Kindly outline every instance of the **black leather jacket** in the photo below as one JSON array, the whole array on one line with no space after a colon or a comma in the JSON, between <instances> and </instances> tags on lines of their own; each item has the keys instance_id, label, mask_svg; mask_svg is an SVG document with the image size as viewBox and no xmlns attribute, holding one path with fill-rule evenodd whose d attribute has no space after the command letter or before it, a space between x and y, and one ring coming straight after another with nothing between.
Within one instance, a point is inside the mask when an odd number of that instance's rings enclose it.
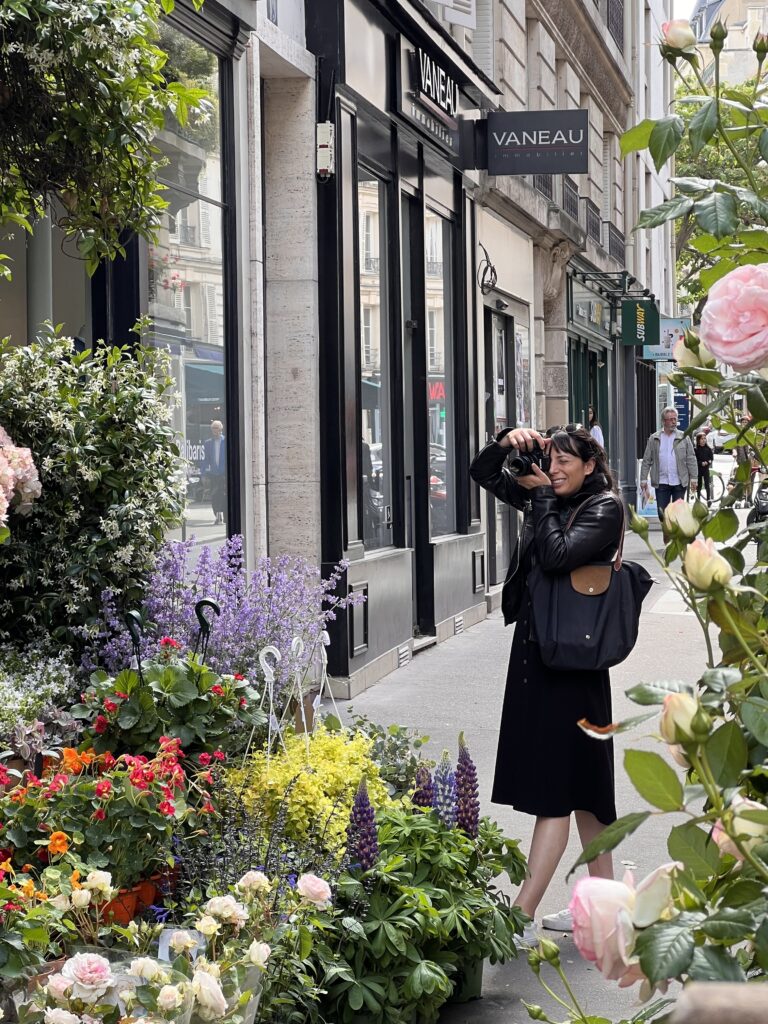
<instances>
[{"instance_id":1,"label":"black leather jacket","mask_svg":"<svg viewBox=\"0 0 768 1024\"><path fill-rule=\"evenodd\" d=\"M488 443L475 457L470 468L472 478L499 499L524 512L523 525L516 551L512 557L503 588L501 606L506 626L516 620L523 600L527 575L534 561L548 572L560 574L589 563L608 563L616 556L623 524L623 510L618 500L610 493L605 477L587 478L581 491L565 499L558 499L550 486L541 486L529 491L521 487L504 465L511 450L494 441ZM574 521L570 529L564 531L564 526L574 509L592 496L598 496Z\"/></svg>"}]
</instances>

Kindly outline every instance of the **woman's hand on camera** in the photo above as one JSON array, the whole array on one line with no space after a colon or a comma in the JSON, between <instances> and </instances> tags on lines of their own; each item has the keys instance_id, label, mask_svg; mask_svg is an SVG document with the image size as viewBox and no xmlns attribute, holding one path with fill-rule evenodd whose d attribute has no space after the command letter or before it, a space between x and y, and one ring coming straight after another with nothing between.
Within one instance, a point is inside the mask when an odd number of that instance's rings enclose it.
<instances>
[{"instance_id":1,"label":"woman's hand on camera","mask_svg":"<svg viewBox=\"0 0 768 1024\"><path fill-rule=\"evenodd\" d=\"M545 450L547 449L550 443L550 439L543 436L537 431L532 428L516 428L507 433L499 443L503 447L512 447L524 451L533 451L537 446Z\"/></svg>"},{"instance_id":2,"label":"woman's hand on camera","mask_svg":"<svg viewBox=\"0 0 768 1024\"><path fill-rule=\"evenodd\" d=\"M538 465L533 464L531 468L531 473L516 477L516 483L525 490L532 490L541 486L551 486L550 478L544 473Z\"/></svg>"}]
</instances>

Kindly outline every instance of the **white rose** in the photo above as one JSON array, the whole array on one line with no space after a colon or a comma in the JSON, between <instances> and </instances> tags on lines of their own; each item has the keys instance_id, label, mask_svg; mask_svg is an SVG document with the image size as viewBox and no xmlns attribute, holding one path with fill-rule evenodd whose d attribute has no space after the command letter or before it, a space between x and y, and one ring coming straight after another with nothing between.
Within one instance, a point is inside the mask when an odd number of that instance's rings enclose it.
<instances>
[{"instance_id":1,"label":"white rose","mask_svg":"<svg viewBox=\"0 0 768 1024\"><path fill-rule=\"evenodd\" d=\"M197 938L188 931L178 930L171 934L169 942L169 946L175 953L179 954L192 951L198 946Z\"/></svg>"},{"instance_id":2,"label":"white rose","mask_svg":"<svg viewBox=\"0 0 768 1024\"><path fill-rule=\"evenodd\" d=\"M78 909L84 909L90 904L92 897L92 893L87 889L82 888L72 891L71 898L72 906Z\"/></svg>"},{"instance_id":3,"label":"white rose","mask_svg":"<svg viewBox=\"0 0 768 1024\"><path fill-rule=\"evenodd\" d=\"M218 980L205 971L196 971L193 977L192 984L193 993L200 1010L200 1016L206 1020L215 1020L224 1016L227 1011L227 1003Z\"/></svg>"},{"instance_id":4,"label":"white rose","mask_svg":"<svg viewBox=\"0 0 768 1024\"><path fill-rule=\"evenodd\" d=\"M66 1010L59 1008L53 1008L45 1011L44 1018L45 1024L81 1024L81 1018L74 1014Z\"/></svg>"},{"instance_id":5,"label":"white rose","mask_svg":"<svg viewBox=\"0 0 768 1024\"><path fill-rule=\"evenodd\" d=\"M55 909L61 911L66 911L70 909L71 904L68 895L61 893L49 901L49 905Z\"/></svg>"},{"instance_id":6,"label":"white rose","mask_svg":"<svg viewBox=\"0 0 768 1024\"><path fill-rule=\"evenodd\" d=\"M221 974L221 969L218 963L209 961L203 957L202 959L198 960L195 966L195 970L209 974L216 979L219 979Z\"/></svg>"},{"instance_id":7,"label":"white rose","mask_svg":"<svg viewBox=\"0 0 768 1024\"><path fill-rule=\"evenodd\" d=\"M132 960L128 972L131 976L149 981L153 981L161 971L159 964L154 959L147 957L140 957Z\"/></svg>"},{"instance_id":8,"label":"white rose","mask_svg":"<svg viewBox=\"0 0 768 1024\"><path fill-rule=\"evenodd\" d=\"M183 1002L183 994L179 987L172 985L166 985L160 989L157 998L157 1008L161 1011L167 1013L180 1007Z\"/></svg>"},{"instance_id":9,"label":"white rose","mask_svg":"<svg viewBox=\"0 0 768 1024\"><path fill-rule=\"evenodd\" d=\"M331 901L331 889L327 882L323 879L311 873L305 873L299 877L296 887L298 892L306 901L315 905L320 908L327 906Z\"/></svg>"},{"instance_id":10,"label":"white rose","mask_svg":"<svg viewBox=\"0 0 768 1024\"><path fill-rule=\"evenodd\" d=\"M667 532L690 540L696 537L700 525L693 513L690 505L683 499L678 499L667 506L664 511L664 525Z\"/></svg>"},{"instance_id":11,"label":"white rose","mask_svg":"<svg viewBox=\"0 0 768 1024\"><path fill-rule=\"evenodd\" d=\"M81 1000L86 1003L93 1003L98 1001L115 982L108 959L97 954L85 953L78 953L64 963L61 972L62 976L72 982L71 998Z\"/></svg>"},{"instance_id":12,"label":"white rose","mask_svg":"<svg viewBox=\"0 0 768 1024\"><path fill-rule=\"evenodd\" d=\"M109 896L113 890L111 874L109 872L100 870L93 870L88 873L87 879L81 884L83 888L100 892L105 896Z\"/></svg>"},{"instance_id":13,"label":"white rose","mask_svg":"<svg viewBox=\"0 0 768 1024\"><path fill-rule=\"evenodd\" d=\"M719 586L725 586L730 580L733 574L733 570L728 561L716 551L714 542L711 538L704 540L698 538L687 546L683 559L683 566L685 574L690 583L699 590L706 591Z\"/></svg>"},{"instance_id":14,"label":"white rose","mask_svg":"<svg viewBox=\"0 0 768 1024\"><path fill-rule=\"evenodd\" d=\"M221 925L215 918L209 915L204 915L195 922L195 928L203 935L208 938L217 933L220 929Z\"/></svg>"},{"instance_id":15,"label":"white rose","mask_svg":"<svg viewBox=\"0 0 768 1024\"><path fill-rule=\"evenodd\" d=\"M662 33L664 43L671 48L686 52L694 52L697 41L696 35L691 26L689 21L685 19L675 19L662 24Z\"/></svg>"},{"instance_id":16,"label":"white rose","mask_svg":"<svg viewBox=\"0 0 768 1024\"><path fill-rule=\"evenodd\" d=\"M242 903L237 902L232 895L210 898L203 908L207 914L239 929L248 919L248 912Z\"/></svg>"},{"instance_id":17,"label":"white rose","mask_svg":"<svg viewBox=\"0 0 768 1024\"><path fill-rule=\"evenodd\" d=\"M271 889L271 882L263 872L252 870L243 875L241 879L237 882L236 888L240 891L246 893L268 893Z\"/></svg>"},{"instance_id":18,"label":"white rose","mask_svg":"<svg viewBox=\"0 0 768 1024\"><path fill-rule=\"evenodd\" d=\"M685 345L685 339L681 338L675 343L673 350L673 357L679 367L712 367L715 363L715 359L707 348L703 343L699 342L698 349L698 354Z\"/></svg>"},{"instance_id":19,"label":"white rose","mask_svg":"<svg viewBox=\"0 0 768 1024\"><path fill-rule=\"evenodd\" d=\"M254 940L250 945L248 949L248 957L251 963L263 970L271 953L271 947L266 943Z\"/></svg>"}]
</instances>

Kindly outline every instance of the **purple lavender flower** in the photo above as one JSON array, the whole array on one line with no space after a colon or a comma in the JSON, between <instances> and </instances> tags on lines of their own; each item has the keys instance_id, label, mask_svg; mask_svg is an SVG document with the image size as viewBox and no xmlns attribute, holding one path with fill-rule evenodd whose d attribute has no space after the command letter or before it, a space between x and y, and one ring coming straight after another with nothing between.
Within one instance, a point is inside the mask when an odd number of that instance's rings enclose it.
<instances>
[{"instance_id":1,"label":"purple lavender flower","mask_svg":"<svg viewBox=\"0 0 768 1024\"><path fill-rule=\"evenodd\" d=\"M415 787L412 799L413 804L418 807L426 809L433 807L435 794L434 786L431 773L429 769L426 765L420 765L417 769L415 781Z\"/></svg>"},{"instance_id":2,"label":"purple lavender flower","mask_svg":"<svg viewBox=\"0 0 768 1024\"><path fill-rule=\"evenodd\" d=\"M378 860L379 854L378 836L375 820L375 812L370 802L364 777L360 783L351 809L350 820L347 830L347 851L351 864L359 864L363 870L370 870Z\"/></svg>"},{"instance_id":3,"label":"purple lavender flower","mask_svg":"<svg viewBox=\"0 0 768 1024\"><path fill-rule=\"evenodd\" d=\"M479 789L477 771L476 767L471 757L462 731L459 736L459 753L455 776L456 780L457 808L457 824L470 838L477 838L479 827Z\"/></svg>"},{"instance_id":4,"label":"purple lavender flower","mask_svg":"<svg viewBox=\"0 0 768 1024\"><path fill-rule=\"evenodd\" d=\"M456 776L452 766L448 751L444 750L434 773L434 797L433 806L446 827L451 828L455 826L456 822L457 807Z\"/></svg>"}]
</instances>

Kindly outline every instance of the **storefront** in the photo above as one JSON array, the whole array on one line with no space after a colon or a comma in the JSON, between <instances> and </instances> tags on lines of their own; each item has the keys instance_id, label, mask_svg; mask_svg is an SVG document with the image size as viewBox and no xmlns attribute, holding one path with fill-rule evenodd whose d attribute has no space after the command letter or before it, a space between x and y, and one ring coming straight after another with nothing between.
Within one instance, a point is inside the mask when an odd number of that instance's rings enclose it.
<instances>
[{"instance_id":1,"label":"storefront","mask_svg":"<svg viewBox=\"0 0 768 1024\"><path fill-rule=\"evenodd\" d=\"M569 272L567 285L568 325L569 416L572 422L588 423L590 406L594 409L602 429L606 448L610 458L614 425L613 406L615 390L614 371L614 340L612 334L615 316L610 293L583 280L576 274Z\"/></svg>"},{"instance_id":2,"label":"storefront","mask_svg":"<svg viewBox=\"0 0 768 1024\"><path fill-rule=\"evenodd\" d=\"M348 560L347 589L365 595L365 602L337 619L332 636L331 672L350 681L339 691L354 694L410 658L414 645L444 639L485 615L486 564L478 488L469 482L468 464L480 441L475 265L476 229L471 180L461 172L459 119L470 117L496 94L493 86L423 11L407 4L319 0L307 11L307 46L320 56L319 118L335 125L335 177L318 186L319 253L322 543L324 571L342 559Z\"/></svg>"}]
</instances>

